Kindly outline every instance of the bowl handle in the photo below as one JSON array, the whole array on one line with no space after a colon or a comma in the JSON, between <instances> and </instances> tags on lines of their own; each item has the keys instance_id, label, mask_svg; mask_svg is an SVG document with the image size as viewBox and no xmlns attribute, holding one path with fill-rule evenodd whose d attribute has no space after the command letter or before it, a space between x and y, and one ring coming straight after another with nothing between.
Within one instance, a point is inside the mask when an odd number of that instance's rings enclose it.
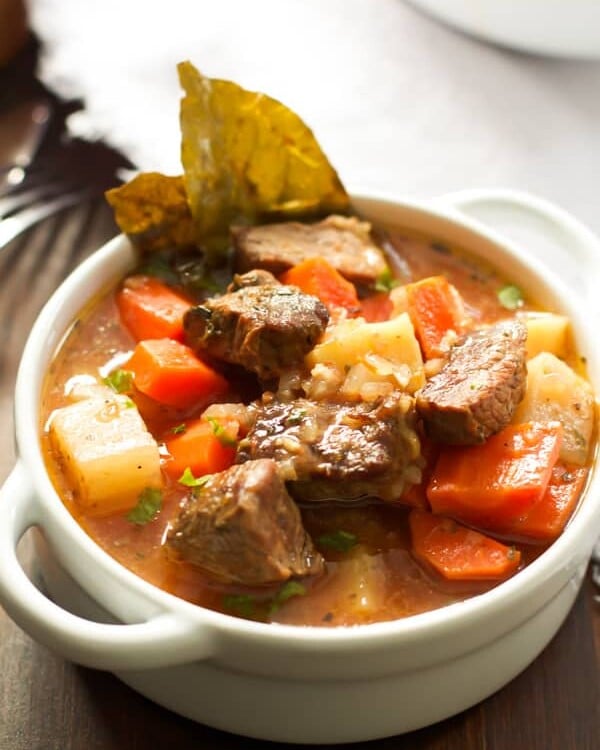
<instances>
[{"instance_id":1,"label":"bowl handle","mask_svg":"<svg viewBox=\"0 0 600 750\"><path fill-rule=\"evenodd\" d=\"M106 624L91 621L75 615L56 604L39 591L26 575L17 557L16 548L19 541L28 528L40 524L34 495L24 467L19 460L0 491L0 601L11 618L35 639L72 661L86 666L113 671L164 667L208 657L212 652L212 645L207 633L201 632L196 624L186 621L181 613L161 612L146 621L132 624Z\"/></svg>"},{"instance_id":2,"label":"bowl handle","mask_svg":"<svg viewBox=\"0 0 600 750\"><path fill-rule=\"evenodd\" d=\"M527 249L528 253L536 255L568 284L571 289L580 292L585 289L593 302L597 301L598 282L600 278L600 241L589 229L564 210L548 201L521 191L491 188L460 191L440 196L434 199L434 203L450 214L458 213L473 224L485 225L486 234L490 234L490 227L502 237Z\"/></svg>"}]
</instances>

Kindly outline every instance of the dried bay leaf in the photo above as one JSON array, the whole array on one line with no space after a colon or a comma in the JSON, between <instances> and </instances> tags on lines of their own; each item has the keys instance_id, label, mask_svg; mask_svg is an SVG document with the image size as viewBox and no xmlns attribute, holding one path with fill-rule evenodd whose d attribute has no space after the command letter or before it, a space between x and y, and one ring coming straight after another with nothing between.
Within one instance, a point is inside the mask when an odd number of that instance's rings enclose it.
<instances>
[{"instance_id":1,"label":"dried bay leaf","mask_svg":"<svg viewBox=\"0 0 600 750\"><path fill-rule=\"evenodd\" d=\"M329 213L342 213L349 209L349 198L338 176L318 144L312 132L296 114L279 102L263 94L248 91L232 82L205 77L188 61L177 66L183 91L180 114L184 176L170 177L157 173L141 173L127 184L107 192L106 197L113 209L118 226L144 252L196 247L202 250L209 266L226 259L231 224L253 224L263 221L321 217Z\"/></svg>"},{"instance_id":2,"label":"dried bay leaf","mask_svg":"<svg viewBox=\"0 0 600 750\"><path fill-rule=\"evenodd\" d=\"M114 211L115 220L122 232L130 237L133 243L143 251L156 251L193 246L195 242L195 230L186 195L183 176L170 177L155 172L140 174L124 185L107 191L106 198Z\"/></svg>"},{"instance_id":3,"label":"dried bay leaf","mask_svg":"<svg viewBox=\"0 0 600 750\"><path fill-rule=\"evenodd\" d=\"M198 242L204 243L213 238L225 238L232 223L253 223L271 218L292 218L321 215L347 210L349 198L338 176L321 149L312 132L296 114L279 102L263 94L248 91L232 82L204 77L190 62L183 62L178 67L180 81L185 93L181 103L182 159L186 189L191 212L195 222Z\"/></svg>"}]
</instances>

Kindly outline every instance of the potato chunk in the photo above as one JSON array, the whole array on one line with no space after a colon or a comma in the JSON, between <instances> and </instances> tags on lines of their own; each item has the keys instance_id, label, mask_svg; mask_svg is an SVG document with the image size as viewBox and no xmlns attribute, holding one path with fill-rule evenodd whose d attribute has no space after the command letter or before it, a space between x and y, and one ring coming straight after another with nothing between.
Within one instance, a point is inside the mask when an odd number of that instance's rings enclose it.
<instances>
[{"instance_id":1,"label":"potato chunk","mask_svg":"<svg viewBox=\"0 0 600 750\"><path fill-rule=\"evenodd\" d=\"M404 313L385 322L367 323L360 319L346 320L329 328L322 339L306 357L307 364L311 368L318 364L334 365L343 372L360 363L370 366L376 373L384 373L396 386L403 385L408 393L413 393L425 383L422 355L408 314ZM394 378L395 370L400 375L399 380Z\"/></svg>"},{"instance_id":2,"label":"potato chunk","mask_svg":"<svg viewBox=\"0 0 600 750\"><path fill-rule=\"evenodd\" d=\"M526 326L527 330L527 354L530 359L543 352L548 352L564 359L567 355L568 341L569 319L565 316L552 313L526 313L519 317Z\"/></svg>"},{"instance_id":3,"label":"potato chunk","mask_svg":"<svg viewBox=\"0 0 600 750\"><path fill-rule=\"evenodd\" d=\"M135 506L139 495L146 487L160 487L162 483L158 445L147 429L136 407L126 396L112 394L85 398L55 411L50 421L49 432L52 443L61 458L67 473L74 485L77 502L90 514L103 515L125 511Z\"/></svg>"},{"instance_id":4,"label":"potato chunk","mask_svg":"<svg viewBox=\"0 0 600 750\"><path fill-rule=\"evenodd\" d=\"M595 403L591 385L577 374L565 363L552 354L545 352L539 354L528 362L527 388L525 397L519 406L513 418L513 423L532 421L546 422L556 420L562 422L564 434L559 457L566 462L584 465L588 459L595 415Z\"/></svg>"}]
</instances>

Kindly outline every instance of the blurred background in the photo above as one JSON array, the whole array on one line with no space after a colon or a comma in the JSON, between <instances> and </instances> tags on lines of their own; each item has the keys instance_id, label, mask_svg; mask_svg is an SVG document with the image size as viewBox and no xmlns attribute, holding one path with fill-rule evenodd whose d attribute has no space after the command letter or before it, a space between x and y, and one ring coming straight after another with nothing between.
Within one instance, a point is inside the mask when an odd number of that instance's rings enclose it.
<instances>
[{"instance_id":1,"label":"blurred background","mask_svg":"<svg viewBox=\"0 0 600 750\"><path fill-rule=\"evenodd\" d=\"M82 3L78 0L28 0L30 24L41 45L39 73L46 85L65 98L83 100L85 113L70 117L71 132L88 137L103 137L123 151L140 168L179 172L178 87L174 65L188 58L206 75L233 79L248 88L266 92L296 110L312 128L347 186L421 197L472 186L506 186L528 190L554 200L600 231L594 184L600 172L600 63L594 61L594 41L586 31L590 18L580 11L595 13L600 38L600 4L581 0L517 0L438 3L428 0L411 4L398 0L252 0L144 2L140 0ZM417 5L467 25L487 35L517 33L519 50L494 45L457 31L418 10ZM538 56L522 49L544 47L544 29L551 35L546 44L560 56ZM477 10L475 19L457 13L462 5ZM504 13L485 16L486 6L504 6ZM526 37L533 11L536 31Z\"/></svg>"}]
</instances>

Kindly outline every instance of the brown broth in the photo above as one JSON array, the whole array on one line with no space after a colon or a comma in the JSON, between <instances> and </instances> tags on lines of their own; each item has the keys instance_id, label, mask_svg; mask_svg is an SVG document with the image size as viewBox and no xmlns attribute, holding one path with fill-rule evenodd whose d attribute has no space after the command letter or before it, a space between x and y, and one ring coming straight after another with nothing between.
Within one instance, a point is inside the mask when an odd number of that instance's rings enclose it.
<instances>
[{"instance_id":1,"label":"brown broth","mask_svg":"<svg viewBox=\"0 0 600 750\"><path fill-rule=\"evenodd\" d=\"M194 566L170 558L162 543L171 518L177 513L186 489L167 479L162 508L156 519L143 526L133 525L122 515L99 518L86 515L80 508L43 427L41 441L49 475L64 503L79 524L109 554L140 577L173 594L203 606L243 616L301 625L348 625L396 619L450 604L491 588L495 582L452 584L416 562L411 554L406 507L376 504L353 508L302 508L304 524L327 560L327 571L320 579L301 582L306 592L274 607L272 603L277 587L254 588L216 585ZM68 404L64 388L71 377L87 373L97 377L111 360L132 350L135 342L119 323L113 292L91 304L70 331L46 378L41 408L42 425L46 424L53 410ZM398 257L395 266L404 269L402 282L442 273L458 288L472 317L479 324L492 322L508 315L498 300L497 291L510 281L465 254L399 230L389 234ZM151 432L160 440L167 430L181 420L182 414L136 397L136 402ZM318 545L323 534L342 529L355 535L358 543L347 553L336 552ZM543 551L543 546L520 544L524 566ZM576 361L574 349L568 360Z\"/></svg>"}]
</instances>

